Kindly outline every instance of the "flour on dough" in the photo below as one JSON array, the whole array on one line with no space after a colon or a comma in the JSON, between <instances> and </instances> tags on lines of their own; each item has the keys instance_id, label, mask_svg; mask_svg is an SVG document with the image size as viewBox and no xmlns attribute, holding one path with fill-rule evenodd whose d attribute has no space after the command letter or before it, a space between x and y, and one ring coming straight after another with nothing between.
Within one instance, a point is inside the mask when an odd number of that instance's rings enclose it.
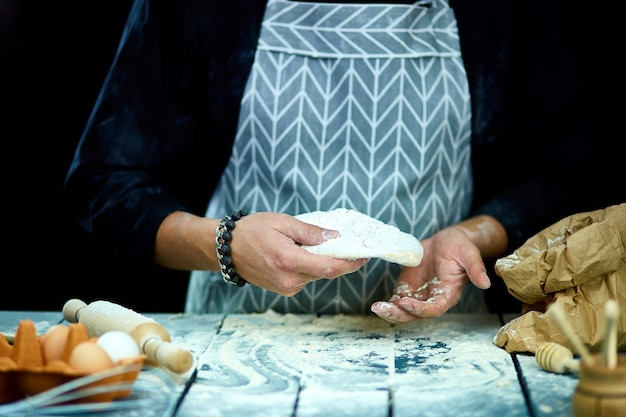
<instances>
[{"instance_id":1,"label":"flour on dough","mask_svg":"<svg viewBox=\"0 0 626 417\"><path fill-rule=\"evenodd\" d=\"M378 258L401 265L413 267L419 265L423 256L423 249L419 240L412 235L401 231L397 227L382 222L369 216L354 210L341 208L330 211L318 211L300 214L295 216L299 220L325 228L339 231L340 236L315 246L301 246L312 253L343 259Z\"/></svg>"}]
</instances>

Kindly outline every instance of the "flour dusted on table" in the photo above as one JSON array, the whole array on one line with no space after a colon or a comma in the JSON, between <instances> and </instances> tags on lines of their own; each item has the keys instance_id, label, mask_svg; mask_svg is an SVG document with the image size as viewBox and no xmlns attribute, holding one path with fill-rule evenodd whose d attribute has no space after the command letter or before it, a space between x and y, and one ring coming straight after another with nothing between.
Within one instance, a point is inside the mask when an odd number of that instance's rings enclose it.
<instances>
[{"instance_id":1,"label":"flour dusted on table","mask_svg":"<svg viewBox=\"0 0 626 417\"><path fill-rule=\"evenodd\" d=\"M343 259L378 258L401 265L414 267L420 264L423 256L423 249L419 240L412 235L404 232L394 226L380 221L357 211L343 208L329 211L316 211L295 216L299 220L325 228L339 231L340 236L315 246L301 246L312 253Z\"/></svg>"}]
</instances>

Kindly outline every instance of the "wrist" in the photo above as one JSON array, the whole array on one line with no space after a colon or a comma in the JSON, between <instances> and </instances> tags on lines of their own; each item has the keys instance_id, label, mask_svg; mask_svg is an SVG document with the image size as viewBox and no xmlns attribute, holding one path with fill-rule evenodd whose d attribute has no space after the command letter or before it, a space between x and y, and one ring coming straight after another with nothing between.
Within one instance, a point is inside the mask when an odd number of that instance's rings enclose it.
<instances>
[{"instance_id":1,"label":"wrist","mask_svg":"<svg viewBox=\"0 0 626 417\"><path fill-rule=\"evenodd\" d=\"M488 215L478 215L459 223L454 227L459 227L465 234L479 249L483 258L488 259L492 259L504 254L508 246L508 237L504 227L495 217Z\"/></svg>"},{"instance_id":2,"label":"wrist","mask_svg":"<svg viewBox=\"0 0 626 417\"><path fill-rule=\"evenodd\" d=\"M174 212L165 218L158 230L155 242L154 259L156 264L170 269L187 270L218 270L218 266L215 248L215 230L219 223L218 219L210 219L183 212Z\"/></svg>"},{"instance_id":3,"label":"wrist","mask_svg":"<svg viewBox=\"0 0 626 417\"><path fill-rule=\"evenodd\" d=\"M232 239L232 232L236 226L236 221L248 214L246 210L238 210L223 218L216 229L215 245L216 249L216 257L220 272L225 282L241 287L248 283L247 281L238 275L233 264L230 244Z\"/></svg>"}]
</instances>

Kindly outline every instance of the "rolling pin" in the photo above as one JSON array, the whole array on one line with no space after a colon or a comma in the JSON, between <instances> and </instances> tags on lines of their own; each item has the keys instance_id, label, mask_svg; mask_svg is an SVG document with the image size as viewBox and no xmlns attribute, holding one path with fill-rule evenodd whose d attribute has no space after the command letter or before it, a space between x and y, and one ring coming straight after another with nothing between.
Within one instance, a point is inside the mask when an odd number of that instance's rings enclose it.
<instances>
[{"instance_id":1,"label":"rolling pin","mask_svg":"<svg viewBox=\"0 0 626 417\"><path fill-rule=\"evenodd\" d=\"M183 373L190 369L194 361L192 354L185 349L172 345L169 333L161 324L132 310L107 301L94 301L88 305L79 299L70 299L63 307L63 316L69 323L81 323L85 325L91 337L96 337L113 330L123 331L129 334L136 342L141 353L145 354L148 360L155 362L175 373Z\"/></svg>"}]
</instances>

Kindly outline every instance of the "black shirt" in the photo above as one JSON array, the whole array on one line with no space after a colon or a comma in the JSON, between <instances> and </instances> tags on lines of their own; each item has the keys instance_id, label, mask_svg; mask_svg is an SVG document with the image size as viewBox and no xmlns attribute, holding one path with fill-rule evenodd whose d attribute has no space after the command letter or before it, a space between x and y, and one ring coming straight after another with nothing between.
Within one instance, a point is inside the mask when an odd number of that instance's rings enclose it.
<instances>
[{"instance_id":1,"label":"black shirt","mask_svg":"<svg viewBox=\"0 0 626 417\"><path fill-rule=\"evenodd\" d=\"M65 195L67 208L87 232L106 246L117 260L139 264L151 263L156 230L167 215L179 209L203 215L212 190L228 160L236 132L239 104L255 52L265 2L244 0L204 1L137 0L132 8L116 56L80 142L67 177ZM461 48L469 82L472 108L472 161L474 177L473 214L491 214L507 229L511 251L535 233L578 208L578 190L591 163L590 121L585 113L577 75L550 2L493 0L451 1L458 23Z\"/></svg>"}]
</instances>

